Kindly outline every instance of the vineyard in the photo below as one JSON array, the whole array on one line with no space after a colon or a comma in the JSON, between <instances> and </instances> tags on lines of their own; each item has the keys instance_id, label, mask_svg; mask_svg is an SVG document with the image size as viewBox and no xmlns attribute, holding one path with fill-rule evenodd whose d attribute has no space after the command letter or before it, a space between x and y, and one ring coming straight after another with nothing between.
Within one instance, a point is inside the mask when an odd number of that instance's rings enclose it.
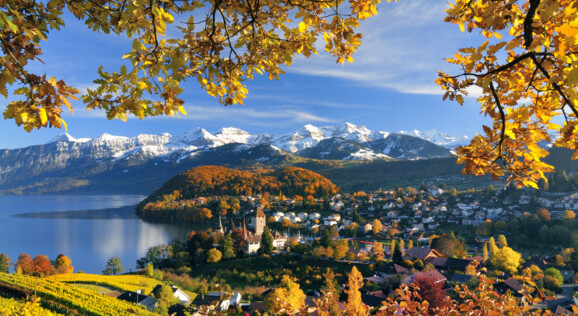
<instances>
[{"instance_id":1,"label":"vineyard","mask_svg":"<svg viewBox=\"0 0 578 316\"><path fill-rule=\"evenodd\" d=\"M119 275L115 276L78 273L73 274L59 274L48 277L47 279L50 280L68 283L78 283L99 285L113 290L124 291L130 291L143 290L143 293L149 294L153 288L160 284L164 283L155 279L140 275Z\"/></svg>"},{"instance_id":2,"label":"vineyard","mask_svg":"<svg viewBox=\"0 0 578 316\"><path fill-rule=\"evenodd\" d=\"M60 316L61 314L52 313L52 312L39 306L37 303L28 301L29 302L0 297L0 315L9 316L29 315L40 316Z\"/></svg>"},{"instance_id":3,"label":"vineyard","mask_svg":"<svg viewBox=\"0 0 578 316\"><path fill-rule=\"evenodd\" d=\"M146 310L144 307L132 304L85 289L79 288L72 285L54 280L54 278L38 278L22 275L13 275L4 273L0 273L0 293L8 293L20 297L25 293L31 294L35 292L40 299L43 307L63 314L100 315L106 316L129 315L154 315ZM21 303L8 300L13 305ZM122 282L131 282L127 280Z\"/></svg>"}]
</instances>

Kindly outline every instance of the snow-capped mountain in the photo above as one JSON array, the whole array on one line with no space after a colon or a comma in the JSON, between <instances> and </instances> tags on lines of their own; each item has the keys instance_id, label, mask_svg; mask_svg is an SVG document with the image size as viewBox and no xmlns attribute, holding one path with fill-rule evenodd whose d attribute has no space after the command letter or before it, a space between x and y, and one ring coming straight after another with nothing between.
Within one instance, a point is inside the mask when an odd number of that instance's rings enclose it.
<instances>
[{"instance_id":1,"label":"snow-capped mountain","mask_svg":"<svg viewBox=\"0 0 578 316\"><path fill-rule=\"evenodd\" d=\"M144 134L133 137L116 136L105 134L95 138L76 138L68 134L62 134L46 144L11 150L0 150L0 191L10 189L10 193L27 192L33 188L42 190L55 179L60 179L58 183L50 185L68 187L89 186L108 177L123 178L138 169L143 176L135 174L131 181L148 181L151 177L161 181L174 174L175 170L180 171L203 164L240 164L252 161L267 163L285 159L291 155L317 159L358 160L425 159L451 156L450 150L422 138L426 138L438 142L448 139L454 141L443 144L454 144L457 139L438 132L412 132L416 136L370 130L363 126L347 123L337 126L320 126L306 125L294 132L280 135L255 134L233 127L224 128L212 133L200 127L176 136L166 133L155 135Z\"/></svg>"},{"instance_id":2,"label":"snow-capped mountain","mask_svg":"<svg viewBox=\"0 0 578 316\"><path fill-rule=\"evenodd\" d=\"M435 130L420 131L418 130L413 130L409 131L401 131L397 133L400 134L407 135L420 138L431 142L438 145L448 148L455 148L459 146L465 145L469 143L470 139L469 137L464 135L459 137L455 137L439 131Z\"/></svg>"}]
</instances>

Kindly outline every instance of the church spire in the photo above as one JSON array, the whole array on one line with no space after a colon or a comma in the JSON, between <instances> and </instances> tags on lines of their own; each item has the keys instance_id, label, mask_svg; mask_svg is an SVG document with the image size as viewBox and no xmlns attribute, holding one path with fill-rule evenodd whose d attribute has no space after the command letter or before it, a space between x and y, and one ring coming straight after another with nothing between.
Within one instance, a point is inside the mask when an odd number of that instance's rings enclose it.
<instances>
[{"instance_id":1,"label":"church spire","mask_svg":"<svg viewBox=\"0 0 578 316\"><path fill-rule=\"evenodd\" d=\"M223 234L224 232L223 226L222 223L221 214L219 217L219 232Z\"/></svg>"},{"instance_id":2,"label":"church spire","mask_svg":"<svg viewBox=\"0 0 578 316\"><path fill-rule=\"evenodd\" d=\"M245 220L243 217L243 230L244 236L247 236L247 233Z\"/></svg>"}]
</instances>

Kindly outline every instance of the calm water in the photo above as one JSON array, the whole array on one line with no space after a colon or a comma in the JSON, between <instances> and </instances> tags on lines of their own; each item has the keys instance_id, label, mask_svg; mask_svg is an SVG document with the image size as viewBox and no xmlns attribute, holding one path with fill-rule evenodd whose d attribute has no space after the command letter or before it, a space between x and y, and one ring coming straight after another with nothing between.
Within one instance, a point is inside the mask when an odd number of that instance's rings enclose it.
<instances>
[{"instance_id":1,"label":"calm water","mask_svg":"<svg viewBox=\"0 0 578 316\"><path fill-rule=\"evenodd\" d=\"M76 271L81 270L87 273L99 273L105 268L107 260L112 256L118 256L121 260L126 272L135 269L137 259L145 254L149 247L163 243L167 243L176 238L184 239L191 229L201 230L201 227L189 225L151 224L138 219L134 214L134 206L145 196L107 195L76 195L72 196L0 196L0 252L8 255L14 264L20 253L28 253L33 257L39 254L47 255L53 261L61 252L71 259Z\"/></svg>"}]
</instances>

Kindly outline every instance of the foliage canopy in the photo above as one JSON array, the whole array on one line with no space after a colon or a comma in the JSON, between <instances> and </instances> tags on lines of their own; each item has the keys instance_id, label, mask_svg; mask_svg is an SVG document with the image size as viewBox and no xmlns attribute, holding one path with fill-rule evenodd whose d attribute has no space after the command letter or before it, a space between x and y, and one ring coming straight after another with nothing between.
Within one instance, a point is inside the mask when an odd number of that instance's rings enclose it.
<instances>
[{"instance_id":1,"label":"foliage canopy","mask_svg":"<svg viewBox=\"0 0 578 316\"><path fill-rule=\"evenodd\" d=\"M105 71L102 65L98 70L98 77L94 82L97 86L81 96L88 109L105 109L107 118L126 120L128 114L141 118L162 115L186 114L180 95L184 90L181 84L186 80L196 80L209 95L217 97L223 105L242 103L248 92L244 82L257 74L267 73L270 79L278 79L284 65L291 65L295 55L310 56L317 53L315 44L319 38L323 38L326 51L332 54L338 62L353 62L352 55L361 43L362 34L356 33L359 22L375 14L378 0L321 1L305 0L268 0L262 1L134 0L64 1L7 0L0 3L0 28L1 50L0 94L8 97L8 88L13 85L17 86L13 93L22 98L9 103L4 113L5 119L13 119L26 130L50 126L59 128L65 124L61 117L63 105L72 110L70 99L79 99L80 91L61 80L32 72L33 62L42 55L42 41L47 40L49 32L65 26L64 15L69 13L95 32L126 36L132 43L132 49L123 56L127 63L115 71Z\"/></svg>"}]
</instances>

